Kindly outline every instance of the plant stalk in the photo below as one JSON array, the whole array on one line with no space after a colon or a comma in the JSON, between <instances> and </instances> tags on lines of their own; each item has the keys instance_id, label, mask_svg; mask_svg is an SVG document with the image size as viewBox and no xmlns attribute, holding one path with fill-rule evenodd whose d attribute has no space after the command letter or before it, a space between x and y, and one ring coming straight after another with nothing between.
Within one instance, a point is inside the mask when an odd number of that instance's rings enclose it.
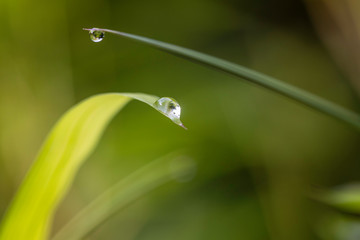
<instances>
[{"instance_id":1,"label":"plant stalk","mask_svg":"<svg viewBox=\"0 0 360 240\"><path fill-rule=\"evenodd\" d=\"M328 115L334 118L342 121L354 127L360 132L360 115L354 112L311 93L266 75L228 61L215 57L196 51L175 45L160 41L132 34L108 29L96 28L89 29L84 27L84 30L90 31L90 30L107 32L149 45L156 48L172 54L178 56L203 64L229 74L239 78L245 79L251 82L276 92Z\"/></svg>"}]
</instances>

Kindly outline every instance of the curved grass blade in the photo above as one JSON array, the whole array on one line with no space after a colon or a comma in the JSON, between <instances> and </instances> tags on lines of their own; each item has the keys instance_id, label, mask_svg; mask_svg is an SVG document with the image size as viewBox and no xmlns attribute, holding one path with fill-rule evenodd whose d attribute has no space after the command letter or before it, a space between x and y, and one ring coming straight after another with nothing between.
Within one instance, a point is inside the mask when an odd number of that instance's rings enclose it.
<instances>
[{"instance_id":1,"label":"curved grass blade","mask_svg":"<svg viewBox=\"0 0 360 240\"><path fill-rule=\"evenodd\" d=\"M303 90L286 83L280 81L274 78L222 59L189 49L171 44L136 35L107 29L97 28L88 29L87 27L83 29L92 32L96 31L112 33L123 37L143 43L178 56L197 62L201 63L221 71L246 80L272 90L306 105L314 109L327 114L350 125L354 126L358 130L360 130L360 115L344 108L329 101Z\"/></svg>"},{"instance_id":2,"label":"curved grass blade","mask_svg":"<svg viewBox=\"0 0 360 240\"><path fill-rule=\"evenodd\" d=\"M0 229L0 240L20 239L33 240L42 240L47 238L50 224L53 215L56 208L68 190L77 171L84 161L92 152L105 128L114 115L132 99L136 99L146 103L158 110L171 119L171 110L169 114L159 110L155 104L160 98L155 96L137 93L113 93L109 94L103 94L92 97L83 101L71 109L60 119L51 132L44 144L36 160L27 175L8 210L5 216ZM179 125L180 119L177 122L172 120Z\"/></svg>"},{"instance_id":3,"label":"curved grass blade","mask_svg":"<svg viewBox=\"0 0 360 240\"><path fill-rule=\"evenodd\" d=\"M174 153L154 161L131 174L108 189L88 205L63 227L51 240L78 240L83 238L101 224L118 211L150 191L174 179L174 176L185 175L191 173L194 169L194 164L191 159L178 153Z\"/></svg>"}]
</instances>

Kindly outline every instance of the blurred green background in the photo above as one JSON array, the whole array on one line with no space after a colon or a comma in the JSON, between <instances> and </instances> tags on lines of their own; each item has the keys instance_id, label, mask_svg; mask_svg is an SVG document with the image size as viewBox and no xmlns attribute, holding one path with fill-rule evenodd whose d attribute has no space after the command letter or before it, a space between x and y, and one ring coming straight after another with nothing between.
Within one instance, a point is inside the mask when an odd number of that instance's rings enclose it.
<instances>
[{"instance_id":1,"label":"blurred green background","mask_svg":"<svg viewBox=\"0 0 360 240\"><path fill-rule=\"evenodd\" d=\"M360 76L360 3L354 0L291 0L189 0L175 1L153 0L149 1L81 0L66 1L60 0L0 0L0 26L3 34L0 39L0 213L2 215L51 127L66 110L79 101L94 94L108 92L140 92L173 97L182 105L182 120L189 130L183 130L141 103L133 102L118 115L107 130L95 153L82 168L69 194L57 212L54 232L70 219L75 213L113 183L158 157L178 149L186 149L197 164L197 172L192 181L167 184L146 196L119 213L95 231L88 239L156 240L160 239L185 240L245 239L249 240L272 239L280 240L321 239L360 240L360 217L344 213L311 199L311 194L315 191L360 181L360 135L354 129L292 101L256 86L136 43L108 34L101 43L92 43L82 27L102 27L141 35L187 47L230 60L300 87L354 110L359 110Z\"/></svg>"}]
</instances>

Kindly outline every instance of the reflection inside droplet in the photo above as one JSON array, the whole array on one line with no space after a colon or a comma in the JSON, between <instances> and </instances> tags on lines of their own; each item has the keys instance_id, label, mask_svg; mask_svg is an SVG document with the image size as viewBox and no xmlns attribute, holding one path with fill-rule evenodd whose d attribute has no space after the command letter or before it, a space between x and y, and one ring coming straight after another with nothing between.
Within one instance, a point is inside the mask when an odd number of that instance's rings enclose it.
<instances>
[{"instance_id":1,"label":"reflection inside droplet","mask_svg":"<svg viewBox=\"0 0 360 240\"><path fill-rule=\"evenodd\" d=\"M166 97L162 97L164 98L160 98L157 102L156 100L155 105L159 111L160 111L166 115L171 119L176 119L180 118L181 110L181 108L179 104L173 99Z\"/></svg>"},{"instance_id":2,"label":"reflection inside droplet","mask_svg":"<svg viewBox=\"0 0 360 240\"><path fill-rule=\"evenodd\" d=\"M181 110L181 108L179 104L174 99L167 97L162 97L154 103L155 108L171 119L173 122L186 129L186 128L182 123L180 120Z\"/></svg>"},{"instance_id":3,"label":"reflection inside droplet","mask_svg":"<svg viewBox=\"0 0 360 240\"><path fill-rule=\"evenodd\" d=\"M105 32L97 30L89 30L90 38L93 42L98 42L102 41L105 36Z\"/></svg>"}]
</instances>

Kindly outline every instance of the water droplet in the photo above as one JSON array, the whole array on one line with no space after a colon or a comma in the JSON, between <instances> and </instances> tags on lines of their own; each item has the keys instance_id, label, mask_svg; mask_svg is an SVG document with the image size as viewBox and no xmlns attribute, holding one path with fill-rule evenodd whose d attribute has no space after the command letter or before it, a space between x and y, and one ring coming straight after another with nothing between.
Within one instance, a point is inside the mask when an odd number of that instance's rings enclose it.
<instances>
[{"instance_id":1,"label":"water droplet","mask_svg":"<svg viewBox=\"0 0 360 240\"><path fill-rule=\"evenodd\" d=\"M154 103L154 107L159 111L169 118L175 123L180 126L186 129L187 129L182 123L180 120L181 110L181 108L177 101L171 98L167 97L162 97Z\"/></svg>"},{"instance_id":2,"label":"water droplet","mask_svg":"<svg viewBox=\"0 0 360 240\"><path fill-rule=\"evenodd\" d=\"M105 36L105 32L98 30L91 29L90 31L89 29L90 39L94 42L98 42L102 41Z\"/></svg>"}]
</instances>

